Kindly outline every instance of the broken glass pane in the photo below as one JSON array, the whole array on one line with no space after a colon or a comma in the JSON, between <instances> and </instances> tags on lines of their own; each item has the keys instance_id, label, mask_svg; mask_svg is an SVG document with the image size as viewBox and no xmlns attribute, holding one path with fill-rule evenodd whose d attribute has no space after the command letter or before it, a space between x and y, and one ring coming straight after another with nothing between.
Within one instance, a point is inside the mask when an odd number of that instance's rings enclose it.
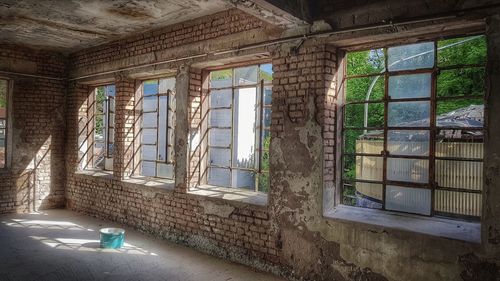
<instances>
[{"instance_id":1,"label":"broken glass pane","mask_svg":"<svg viewBox=\"0 0 500 281\"><path fill-rule=\"evenodd\" d=\"M257 74L258 70L257 66L249 66L247 67L235 68L234 71L235 79L234 84L235 86L256 84L257 82Z\"/></svg>"},{"instance_id":2,"label":"broken glass pane","mask_svg":"<svg viewBox=\"0 0 500 281\"><path fill-rule=\"evenodd\" d=\"M351 78L347 80L345 97L347 102L358 101L376 101L384 99L385 85L385 76L371 76L373 77Z\"/></svg>"},{"instance_id":3,"label":"broken glass pane","mask_svg":"<svg viewBox=\"0 0 500 281\"><path fill-rule=\"evenodd\" d=\"M254 86L253 88L244 88L236 90L234 102L234 127L233 132L234 136L233 151L234 154L233 159L235 166L250 168L255 166L254 159L255 142L256 130L255 132L256 124L257 94L257 90Z\"/></svg>"},{"instance_id":4,"label":"broken glass pane","mask_svg":"<svg viewBox=\"0 0 500 281\"><path fill-rule=\"evenodd\" d=\"M266 84L267 83L272 81L273 72L272 65L272 64L262 64L264 65L260 65L259 73L260 75L260 79L264 80Z\"/></svg>"},{"instance_id":5,"label":"broken glass pane","mask_svg":"<svg viewBox=\"0 0 500 281\"><path fill-rule=\"evenodd\" d=\"M210 88L218 88L231 87L233 83L232 82L232 69L225 69L227 70L214 71L210 72Z\"/></svg>"},{"instance_id":6,"label":"broken glass pane","mask_svg":"<svg viewBox=\"0 0 500 281\"><path fill-rule=\"evenodd\" d=\"M382 127L384 124L384 103L367 103L365 104L345 104L345 112L344 116L345 120L345 127L357 128L370 127Z\"/></svg>"},{"instance_id":7,"label":"broken glass pane","mask_svg":"<svg viewBox=\"0 0 500 281\"><path fill-rule=\"evenodd\" d=\"M474 36L450 39L438 41L438 67L471 64L485 64L487 59L487 43L484 35L477 35L479 36Z\"/></svg>"},{"instance_id":8,"label":"broken glass pane","mask_svg":"<svg viewBox=\"0 0 500 281\"><path fill-rule=\"evenodd\" d=\"M385 57L383 49L375 49L371 50L356 52L351 52L347 54L347 76L359 75L376 74L383 72L385 69Z\"/></svg>"},{"instance_id":9,"label":"broken glass pane","mask_svg":"<svg viewBox=\"0 0 500 281\"><path fill-rule=\"evenodd\" d=\"M480 128L484 125L484 99L453 99L450 100L437 101L437 108L436 125L439 127L444 127L463 128L467 127Z\"/></svg>"},{"instance_id":10,"label":"broken glass pane","mask_svg":"<svg viewBox=\"0 0 500 281\"><path fill-rule=\"evenodd\" d=\"M150 81L145 81L143 84L143 95L145 96L150 95L154 95L158 94L158 81L156 80L148 80Z\"/></svg>"},{"instance_id":11,"label":"broken glass pane","mask_svg":"<svg viewBox=\"0 0 500 281\"><path fill-rule=\"evenodd\" d=\"M465 96L482 96L485 92L485 68L459 68L461 69L442 70L437 77L437 94L438 98L444 97Z\"/></svg>"}]
</instances>

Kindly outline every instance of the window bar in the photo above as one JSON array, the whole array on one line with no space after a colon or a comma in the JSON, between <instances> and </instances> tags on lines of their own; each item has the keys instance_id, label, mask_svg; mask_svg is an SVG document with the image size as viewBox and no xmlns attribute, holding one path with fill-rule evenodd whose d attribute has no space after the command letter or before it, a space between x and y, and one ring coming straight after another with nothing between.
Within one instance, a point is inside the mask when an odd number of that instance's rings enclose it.
<instances>
[{"instance_id":1,"label":"window bar","mask_svg":"<svg viewBox=\"0 0 500 281\"><path fill-rule=\"evenodd\" d=\"M235 109L234 104L235 94L235 90L234 86L236 83L235 78L236 80L235 73L234 69L235 68L231 69L232 75L232 85L231 92L232 96L231 101L231 128L230 157L230 166L229 170L230 174L230 187L233 187L233 171L232 166L233 168L234 142L234 119Z\"/></svg>"},{"instance_id":2,"label":"window bar","mask_svg":"<svg viewBox=\"0 0 500 281\"><path fill-rule=\"evenodd\" d=\"M389 67L388 62L388 53L387 48L384 48L384 61L385 66L384 79L384 120L383 139L384 137L383 144L383 171L382 178L383 182L382 187L382 210L386 210L386 200L387 178L387 160L388 150L387 145L388 127L387 129L388 123L388 103L389 99L388 88L389 87L388 82L389 78L388 67Z\"/></svg>"},{"instance_id":3,"label":"window bar","mask_svg":"<svg viewBox=\"0 0 500 281\"><path fill-rule=\"evenodd\" d=\"M262 166L263 146L263 142L262 138L263 138L264 116L264 109L265 111L264 102L264 79L261 79L260 96L260 104L258 104L257 109L259 110L260 118L260 123L258 135L259 143L258 155L256 155L258 158L258 174L259 176L262 172ZM259 178L257 175L256 178L255 191L258 191L259 187ZM258 69L260 70L260 66L259 64ZM260 75L260 71L259 72L258 70L259 77Z\"/></svg>"},{"instance_id":4,"label":"window bar","mask_svg":"<svg viewBox=\"0 0 500 281\"><path fill-rule=\"evenodd\" d=\"M165 148L165 152L164 161L165 163L169 163L169 150L168 146L169 142L168 140L170 132L169 124L170 104L170 90L167 90L167 96L166 94L167 99L166 112L166 119L165 140L165 144L164 142Z\"/></svg>"},{"instance_id":5,"label":"window bar","mask_svg":"<svg viewBox=\"0 0 500 281\"><path fill-rule=\"evenodd\" d=\"M437 93L437 72L438 74L437 64L438 52L437 54L438 46L437 41L434 41L434 70L431 76L431 87L430 114L430 130L429 135L430 139L429 154L429 169L428 174L429 186L431 190L431 197L430 216L435 216L435 190L437 184L435 180L435 163L436 141L436 120L437 104L436 99Z\"/></svg>"}]
</instances>

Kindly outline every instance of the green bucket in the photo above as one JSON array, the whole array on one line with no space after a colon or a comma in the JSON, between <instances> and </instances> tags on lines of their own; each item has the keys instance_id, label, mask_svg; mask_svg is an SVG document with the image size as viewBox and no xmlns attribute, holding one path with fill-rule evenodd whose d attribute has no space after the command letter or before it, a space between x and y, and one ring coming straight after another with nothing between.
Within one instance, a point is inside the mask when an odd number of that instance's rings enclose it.
<instances>
[{"instance_id":1,"label":"green bucket","mask_svg":"<svg viewBox=\"0 0 500 281\"><path fill-rule=\"evenodd\" d=\"M103 248L117 249L122 247L124 243L124 238L125 230L120 228L102 228L104 229L100 229L100 247Z\"/></svg>"}]
</instances>

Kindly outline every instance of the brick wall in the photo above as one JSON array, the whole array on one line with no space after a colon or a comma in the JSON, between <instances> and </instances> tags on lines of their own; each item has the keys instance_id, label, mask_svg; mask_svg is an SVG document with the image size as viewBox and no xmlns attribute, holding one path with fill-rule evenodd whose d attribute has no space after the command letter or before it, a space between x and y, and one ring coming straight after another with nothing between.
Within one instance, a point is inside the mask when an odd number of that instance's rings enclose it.
<instances>
[{"instance_id":1,"label":"brick wall","mask_svg":"<svg viewBox=\"0 0 500 281\"><path fill-rule=\"evenodd\" d=\"M155 235L162 236L176 242L187 244L213 254L236 260L251 263L251 258L257 258L263 261L275 261L277 254L273 237L269 233L269 217L265 207L255 206L236 203L232 204L226 201L177 192L172 190L153 188L89 175L73 174L68 177L67 184L67 207L94 217L116 221ZM238 258L231 258L235 254L239 254Z\"/></svg>"},{"instance_id":2,"label":"brick wall","mask_svg":"<svg viewBox=\"0 0 500 281\"><path fill-rule=\"evenodd\" d=\"M12 142L8 144L12 150L12 162L10 166L0 172L0 213L17 211L24 212L36 209L52 208L64 206L64 172L65 102L66 82L60 80L41 78L35 78L7 74L3 76L11 81L13 85L12 97L11 117L8 121L12 126L12 130L8 132L12 138ZM20 72L35 75L51 76L57 78L62 76L65 70L65 59L61 56L48 52L42 52L16 47L9 47L5 46L0 48L0 59L3 63L0 70L14 72Z\"/></svg>"},{"instance_id":3,"label":"brick wall","mask_svg":"<svg viewBox=\"0 0 500 281\"><path fill-rule=\"evenodd\" d=\"M145 33L141 36L137 36L114 42L114 43L75 53L71 56L72 66L75 69L86 67L97 64L109 63L113 63L120 60L171 49L179 46L192 44L228 35L245 32L252 30L257 30L268 25L260 20L237 9L232 9L219 13L158 30Z\"/></svg>"}]
</instances>

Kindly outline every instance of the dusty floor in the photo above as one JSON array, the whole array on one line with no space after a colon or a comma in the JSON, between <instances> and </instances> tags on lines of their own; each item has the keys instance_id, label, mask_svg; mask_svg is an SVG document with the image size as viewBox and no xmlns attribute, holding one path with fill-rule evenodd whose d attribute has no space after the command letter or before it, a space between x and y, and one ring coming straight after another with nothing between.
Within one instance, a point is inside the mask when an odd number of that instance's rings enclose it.
<instances>
[{"instance_id":1,"label":"dusty floor","mask_svg":"<svg viewBox=\"0 0 500 281\"><path fill-rule=\"evenodd\" d=\"M149 281L160 280L174 281L178 280L241 281L278 281L283 279L267 274L256 272L247 267L231 263L200 253L195 250L152 238L126 227L126 246L119 250L104 250L99 248L99 236L98 229L107 226L119 226L116 224L105 222L66 210L52 210L39 214L12 214L0 216L0 281L14 281L35 280L39 281L74 280L125 280L136 281L145 280Z\"/></svg>"}]
</instances>

